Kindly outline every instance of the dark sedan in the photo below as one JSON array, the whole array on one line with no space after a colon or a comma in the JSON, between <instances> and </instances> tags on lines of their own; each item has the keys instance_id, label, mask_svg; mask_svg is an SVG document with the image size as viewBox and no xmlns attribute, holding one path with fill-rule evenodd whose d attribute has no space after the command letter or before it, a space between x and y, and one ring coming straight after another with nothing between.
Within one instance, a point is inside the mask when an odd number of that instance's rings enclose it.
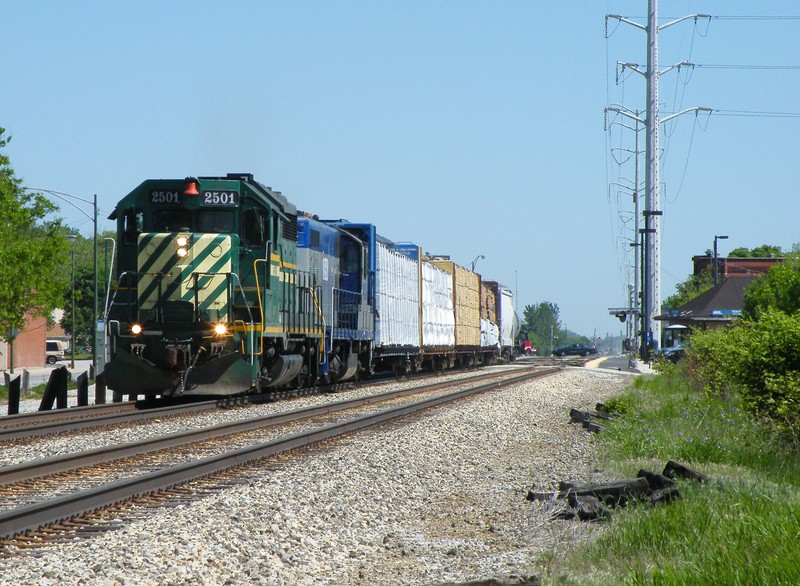
<instances>
[{"instance_id":1,"label":"dark sedan","mask_svg":"<svg viewBox=\"0 0 800 586\"><path fill-rule=\"evenodd\" d=\"M594 346L586 344L571 344L555 349L552 354L559 357L568 356L587 356L597 354L597 350Z\"/></svg>"}]
</instances>

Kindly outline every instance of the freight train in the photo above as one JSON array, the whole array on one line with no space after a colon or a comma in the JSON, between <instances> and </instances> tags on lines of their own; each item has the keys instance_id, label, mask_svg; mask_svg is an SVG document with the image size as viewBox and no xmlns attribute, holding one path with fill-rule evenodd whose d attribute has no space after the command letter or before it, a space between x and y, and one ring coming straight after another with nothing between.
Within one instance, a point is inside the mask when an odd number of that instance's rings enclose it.
<instances>
[{"instance_id":1,"label":"freight train","mask_svg":"<svg viewBox=\"0 0 800 586\"><path fill-rule=\"evenodd\" d=\"M284 195L254 180L252 174L231 174L227 176L145 181L120 201L109 218L117 222L117 264L105 316L107 360L104 370L108 387L121 394L153 396L224 395L312 387L324 383L367 378L377 371L391 371L398 375L427 368L434 370L512 360L519 326L511 290L458 265L446 257L429 257L414 243L396 243L380 235L373 224L321 219L299 211Z\"/></svg>"}]
</instances>

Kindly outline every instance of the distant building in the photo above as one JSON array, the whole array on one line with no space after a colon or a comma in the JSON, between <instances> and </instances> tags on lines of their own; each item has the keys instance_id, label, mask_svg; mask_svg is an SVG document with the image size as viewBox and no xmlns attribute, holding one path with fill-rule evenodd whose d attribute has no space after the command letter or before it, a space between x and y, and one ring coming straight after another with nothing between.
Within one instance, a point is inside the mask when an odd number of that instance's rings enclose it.
<instances>
[{"instance_id":1,"label":"distant building","mask_svg":"<svg viewBox=\"0 0 800 586\"><path fill-rule=\"evenodd\" d=\"M45 344L47 333L47 319L42 317L30 318L26 321L25 328L13 339L13 369L22 368L41 367L45 365ZM10 342L0 342L0 370L10 370L12 366L11 361L12 348Z\"/></svg>"},{"instance_id":2,"label":"distant building","mask_svg":"<svg viewBox=\"0 0 800 586\"><path fill-rule=\"evenodd\" d=\"M39 317L35 318L29 317L26 321L25 327L15 338L13 344L13 351L14 369L43 367L46 363L46 340L59 340L70 343L70 336L66 334L59 324L63 314L63 310L55 310L52 315L53 326L48 327L48 319ZM8 342L0 341L0 370L11 370L11 346Z\"/></svg>"},{"instance_id":3,"label":"distant building","mask_svg":"<svg viewBox=\"0 0 800 586\"><path fill-rule=\"evenodd\" d=\"M717 259L718 279L720 281L727 277L750 277L764 275L773 266L784 261L784 257L757 258L735 257L720 257ZM694 275L699 275L706 269L710 269L713 273L713 255L693 256Z\"/></svg>"},{"instance_id":4,"label":"distant building","mask_svg":"<svg viewBox=\"0 0 800 586\"><path fill-rule=\"evenodd\" d=\"M676 309L666 311L655 319L668 322L667 329L671 326L683 326L690 329L712 329L729 323L736 318L740 316L743 305L744 292L748 286L761 276L742 276L725 278L714 287Z\"/></svg>"}]
</instances>

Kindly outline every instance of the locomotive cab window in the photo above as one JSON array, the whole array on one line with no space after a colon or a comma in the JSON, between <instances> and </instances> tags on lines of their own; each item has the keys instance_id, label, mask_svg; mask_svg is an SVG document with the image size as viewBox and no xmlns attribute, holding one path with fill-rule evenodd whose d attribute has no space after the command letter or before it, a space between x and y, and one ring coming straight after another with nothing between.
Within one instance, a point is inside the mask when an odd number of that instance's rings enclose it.
<instances>
[{"instance_id":1,"label":"locomotive cab window","mask_svg":"<svg viewBox=\"0 0 800 586\"><path fill-rule=\"evenodd\" d=\"M341 268L341 273L359 273L359 268L360 252L361 246L354 242L347 240L342 240Z\"/></svg>"},{"instance_id":2,"label":"locomotive cab window","mask_svg":"<svg viewBox=\"0 0 800 586\"><path fill-rule=\"evenodd\" d=\"M268 225L267 212L259 209L252 208L245 210L243 217L243 242L249 246L256 246L265 244L269 238L267 231Z\"/></svg>"},{"instance_id":3,"label":"locomotive cab window","mask_svg":"<svg viewBox=\"0 0 800 586\"><path fill-rule=\"evenodd\" d=\"M130 208L124 212L123 221L123 242L128 245L137 243L138 235L143 231L144 221L144 213L142 209Z\"/></svg>"},{"instance_id":4,"label":"locomotive cab window","mask_svg":"<svg viewBox=\"0 0 800 586\"><path fill-rule=\"evenodd\" d=\"M178 209L172 210L157 210L153 216L153 232L169 232L190 231L192 226L190 210Z\"/></svg>"},{"instance_id":5,"label":"locomotive cab window","mask_svg":"<svg viewBox=\"0 0 800 586\"><path fill-rule=\"evenodd\" d=\"M205 233L229 233L234 231L234 212L230 210L205 210L198 213L197 220L198 231Z\"/></svg>"}]
</instances>

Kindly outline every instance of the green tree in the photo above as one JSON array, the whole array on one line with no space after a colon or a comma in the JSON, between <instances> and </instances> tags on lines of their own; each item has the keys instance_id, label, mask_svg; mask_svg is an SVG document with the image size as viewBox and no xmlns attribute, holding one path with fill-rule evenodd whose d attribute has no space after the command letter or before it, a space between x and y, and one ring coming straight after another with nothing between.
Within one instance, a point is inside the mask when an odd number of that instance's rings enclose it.
<instances>
[{"instance_id":1,"label":"green tree","mask_svg":"<svg viewBox=\"0 0 800 586\"><path fill-rule=\"evenodd\" d=\"M763 245L752 249L748 249L745 247L741 247L731 250L727 256L730 258L767 258L784 256L780 246L770 245Z\"/></svg>"},{"instance_id":2,"label":"green tree","mask_svg":"<svg viewBox=\"0 0 800 586\"><path fill-rule=\"evenodd\" d=\"M767 309L771 308L789 315L800 313L800 261L796 258L788 258L783 263L777 264L770 268L766 275L749 286L745 292L742 312L743 316L757 321Z\"/></svg>"},{"instance_id":3,"label":"green tree","mask_svg":"<svg viewBox=\"0 0 800 586\"><path fill-rule=\"evenodd\" d=\"M94 334L92 300L94 296L94 262L93 239L77 235L75 239L70 245L70 260L66 267L67 275L64 291L64 313L60 323L65 332L71 335L76 346L92 346ZM102 317L107 289L107 274L111 261L111 247L106 248L104 238L115 238L115 232L108 231L98 236L98 317ZM71 263L75 262L75 282L74 286L75 306L75 321L73 325L72 300Z\"/></svg>"},{"instance_id":4,"label":"green tree","mask_svg":"<svg viewBox=\"0 0 800 586\"><path fill-rule=\"evenodd\" d=\"M23 187L21 179L17 178L7 156L0 151L0 210L3 220L0 224L0 317L0 338L7 339L12 328L23 330L27 317L36 316L49 317L50 313L63 302L64 280L63 265L68 262L67 243L60 219L46 219L59 209L39 193L30 192ZM8 144L10 137L4 137L5 129L0 128L0 149Z\"/></svg>"},{"instance_id":5,"label":"green tree","mask_svg":"<svg viewBox=\"0 0 800 586\"><path fill-rule=\"evenodd\" d=\"M663 302L667 309L676 309L702 294L710 289L714 286L712 270L710 266L704 269L699 275L690 275L684 282L676 284L676 293L666 298Z\"/></svg>"},{"instance_id":6,"label":"green tree","mask_svg":"<svg viewBox=\"0 0 800 586\"><path fill-rule=\"evenodd\" d=\"M561 331L561 325L559 321L559 308L557 304L545 301L534 305L527 305L523 312L523 322L522 331L528 333L528 338L537 349L537 353L541 355L550 353L552 336L560 337L563 335Z\"/></svg>"}]
</instances>

